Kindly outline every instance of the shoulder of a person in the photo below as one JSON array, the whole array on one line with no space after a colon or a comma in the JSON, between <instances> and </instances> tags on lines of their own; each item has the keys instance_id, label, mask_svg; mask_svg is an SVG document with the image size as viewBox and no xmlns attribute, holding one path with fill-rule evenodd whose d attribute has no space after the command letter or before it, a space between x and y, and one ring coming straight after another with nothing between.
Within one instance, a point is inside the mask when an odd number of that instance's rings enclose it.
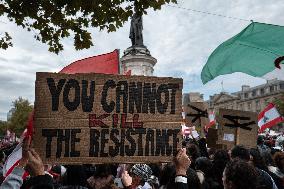
<instances>
[{"instance_id":1,"label":"shoulder of a person","mask_svg":"<svg viewBox=\"0 0 284 189\"><path fill-rule=\"evenodd\" d=\"M265 171L258 168L256 168L257 171L259 175L259 180L262 184L263 183L268 186L272 186L273 184L273 180L269 174Z\"/></svg>"}]
</instances>

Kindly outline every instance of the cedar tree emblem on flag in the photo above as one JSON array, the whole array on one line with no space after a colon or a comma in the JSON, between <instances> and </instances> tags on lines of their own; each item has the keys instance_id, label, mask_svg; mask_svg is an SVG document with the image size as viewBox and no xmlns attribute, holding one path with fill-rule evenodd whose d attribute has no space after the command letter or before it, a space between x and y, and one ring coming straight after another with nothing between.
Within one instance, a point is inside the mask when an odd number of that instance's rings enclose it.
<instances>
[{"instance_id":1,"label":"cedar tree emblem on flag","mask_svg":"<svg viewBox=\"0 0 284 189\"><path fill-rule=\"evenodd\" d=\"M258 120L259 131L262 132L266 129L269 128L270 128L283 121L284 120L282 116L279 113L276 108L274 104L270 103L263 111L259 113Z\"/></svg>"}]
</instances>

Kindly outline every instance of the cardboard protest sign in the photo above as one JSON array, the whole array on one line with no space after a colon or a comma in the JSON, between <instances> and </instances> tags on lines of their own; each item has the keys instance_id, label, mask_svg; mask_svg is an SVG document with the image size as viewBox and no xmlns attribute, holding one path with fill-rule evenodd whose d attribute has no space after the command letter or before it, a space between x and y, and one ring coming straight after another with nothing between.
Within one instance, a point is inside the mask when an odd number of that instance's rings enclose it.
<instances>
[{"instance_id":1,"label":"cardboard protest sign","mask_svg":"<svg viewBox=\"0 0 284 189\"><path fill-rule=\"evenodd\" d=\"M217 148L218 134L218 130L213 128L209 128L208 131L206 139L207 141L207 146L210 148Z\"/></svg>"},{"instance_id":2,"label":"cardboard protest sign","mask_svg":"<svg viewBox=\"0 0 284 189\"><path fill-rule=\"evenodd\" d=\"M74 75L50 73L37 73L36 78L34 125L35 130L34 139L34 145L45 163L51 162L72 164L81 163L106 163L123 162L127 163L138 162L164 162L171 161L173 156L177 153L177 149L181 141L180 133L181 111L182 79L135 76L109 75L99 74L74 74Z\"/></svg>"},{"instance_id":3,"label":"cardboard protest sign","mask_svg":"<svg viewBox=\"0 0 284 189\"><path fill-rule=\"evenodd\" d=\"M183 107L185 114L185 119L188 126L195 126L197 131L203 136L204 136L203 127L209 123L207 108L208 110L208 106L207 103L203 102L191 102L188 104L183 106Z\"/></svg>"},{"instance_id":4,"label":"cardboard protest sign","mask_svg":"<svg viewBox=\"0 0 284 189\"><path fill-rule=\"evenodd\" d=\"M227 149L230 149L236 145L243 145L249 148L256 147L257 135L258 128L257 123L257 113L253 112L244 111L236 110L221 109L219 110L219 114L217 117L217 121L219 125L218 128L218 144L223 144L227 146Z\"/></svg>"}]
</instances>

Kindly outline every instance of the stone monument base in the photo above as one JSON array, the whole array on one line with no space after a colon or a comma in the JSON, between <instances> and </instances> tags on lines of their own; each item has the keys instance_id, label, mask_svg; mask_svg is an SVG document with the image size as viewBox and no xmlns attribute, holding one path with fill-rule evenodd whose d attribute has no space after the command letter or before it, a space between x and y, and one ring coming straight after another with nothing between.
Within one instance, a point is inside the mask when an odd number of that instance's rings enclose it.
<instances>
[{"instance_id":1,"label":"stone monument base","mask_svg":"<svg viewBox=\"0 0 284 189\"><path fill-rule=\"evenodd\" d=\"M124 51L124 54L121 59L121 69L120 74L124 74L130 70L131 70L131 75L137 75L152 76L153 74L154 69L153 68L157 61L154 57L152 57L149 50L144 46L131 46Z\"/></svg>"}]
</instances>

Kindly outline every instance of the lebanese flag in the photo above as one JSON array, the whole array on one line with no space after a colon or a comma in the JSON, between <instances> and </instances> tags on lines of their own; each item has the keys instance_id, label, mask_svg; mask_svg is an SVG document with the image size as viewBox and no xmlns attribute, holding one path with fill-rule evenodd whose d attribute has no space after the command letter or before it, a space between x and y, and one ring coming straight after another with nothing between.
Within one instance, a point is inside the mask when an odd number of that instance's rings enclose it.
<instances>
[{"instance_id":1,"label":"lebanese flag","mask_svg":"<svg viewBox=\"0 0 284 189\"><path fill-rule=\"evenodd\" d=\"M75 74L78 73L93 73L114 74L119 74L119 52L117 49L112 52L104 54L86 58L79 60L78 60L63 68L59 73Z\"/></svg>"},{"instance_id":2,"label":"lebanese flag","mask_svg":"<svg viewBox=\"0 0 284 189\"><path fill-rule=\"evenodd\" d=\"M270 128L275 125L283 121L284 120L282 116L279 113L276 108L274 104L270 103L263 111L259 113L258 117L258 121L259 131L262 132L267 128Z\"/></svg>"},{"instance_id":3,"label":"lebanese flag","mask_svg":"<svg viewBox=\"0 0 284 189\"><path fill-rule=\"evenodd\" d=\"M20 138L20 142L8 157L5 162L4 166L3 167L3 176L6 177L9 175L18 164L20 160L22 157L22 147L23 141L25 137L30 136L32 137L33 133L33 124L34 112L32 112L29 116L29 121L28 119L27 127L22 134ZM25 172L22 177L23 179L27 177L29 173Z\"/></svg>"},{"instance_id":4,"label":"lebanese flag","mask_svg":"<svg viewBox=\"0 0 284 189\"><path fill-rule=\"evenodd\" d=\"M8 157L3 167L3 176L6 177L9 175L18 164L20 160L22 157L22 140L16 147L13 151Z\"/></svg>"},{"instance_id":5,"label":"lebanese flag","mask_svg":"<svg viewBox=\"0 0 284 189\"><path fill-rule=\"evenodd\" d=\"M205 129L207 132L209 128L216 124L215 118L215 114L213 110L212 112L210 112L208 116L209 120L209 122L205 127Z\"/></svg>"},{"instance_id":6,"label":"lebanese flag","mask_svg":"<svg viewBox=\"0 0 284 189\"><path fill-rule=\"evenodd\" d=\"M12 152L8 157L3 167L3 176L6 177L9 175L18 164L20 160L22 157L22 146L24 138L28 135L28 131L26 128L25 131L22 133L19 144L18 144ZM23 173L25 174L21 177L25 178L27 175L27 173Z\"/></svg>"}]
</instances>

